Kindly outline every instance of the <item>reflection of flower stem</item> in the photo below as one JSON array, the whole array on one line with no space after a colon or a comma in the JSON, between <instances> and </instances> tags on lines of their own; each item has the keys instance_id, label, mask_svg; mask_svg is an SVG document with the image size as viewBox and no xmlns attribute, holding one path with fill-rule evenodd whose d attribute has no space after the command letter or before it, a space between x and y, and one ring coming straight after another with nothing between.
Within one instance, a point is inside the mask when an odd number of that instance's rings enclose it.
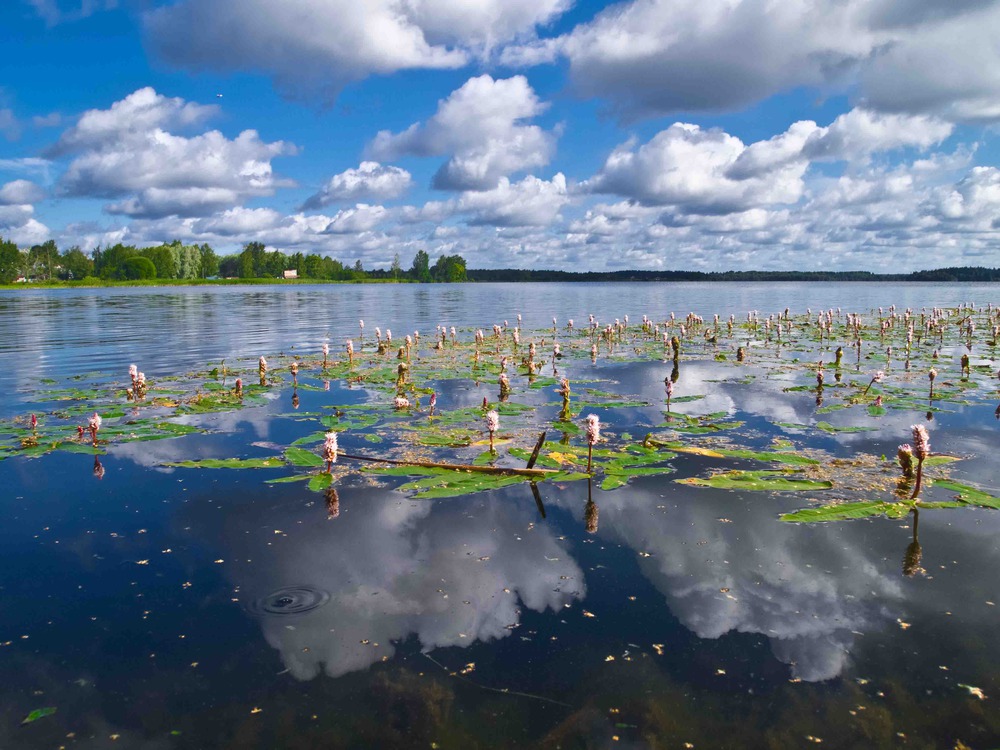
<instances>
[{"instance_id":1,"label":"reflection of flower stem","mask_svg":"<svg viewBox=\"0 0 1000 750\"><path fill-rule=\"evenodd\" d=\"M340 514L340 504L339 495L337 489L331 486L326 491L325 496L328 515L328 520L330 520L338 518Z\"/></svg>"},{"instance_id":2,"label":"reflection of flower stem","mask_svg":"<svg viewBox=\"0 0 1000 750\"><path fill-rule=\"evenodd\" d=\"M914 517L913 524L913 537L911 542L907 547L903 559L902 572L904 576L911 577L921 570L920 565L922 554L922 550L918 540L919 512L915 507L912 512Z\"/></svg>"},{"instance_id":3,"label":"reflection of flower stem","mask_svg":"<svg viewBox=\"0 0 1000 750\"><path fill-rule=\"evenodd\" d=\"M593 502L592 495L592 479L588 477L588 494L584 516L586 531L592 534L598 532L599 516L599 507Z\"/></svg>"}]
</instances>

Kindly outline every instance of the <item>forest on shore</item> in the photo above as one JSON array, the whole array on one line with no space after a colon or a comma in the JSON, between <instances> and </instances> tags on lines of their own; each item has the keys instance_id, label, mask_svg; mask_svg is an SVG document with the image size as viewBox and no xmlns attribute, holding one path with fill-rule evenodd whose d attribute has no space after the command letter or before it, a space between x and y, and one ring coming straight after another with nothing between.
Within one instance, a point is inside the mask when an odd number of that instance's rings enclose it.
<instances>
[{"instance_id":1,"label":"forest on shore","mask_svg":"<svg viewBox=\"0 0 1000 750\"><path fill-rule=\"evenodd\" d=\"M952 267L895 274L881 274L865 271L734 271L714 272L667 270L574 271L521 269L469 269L461 255L442 255L432 264L428 252L418 249L409 268L404 268L397 253L390 267L365 269L359 259L352 266L325 255L268 251L261 242L246 243L239 253L219 256L210 245L185 245L179 241L143 248L121 244L97 248L88 254L76 246L61 252L53 240L22 250L14 243L0 239L0 285L14 284L91 286L124 284L245 283L351 282L415 282L419 283L496 282L734 281L739 282L766 281L854 281L989 282L1000 281L1000 269L977 267Z\"/></svg>"}]
</instances>

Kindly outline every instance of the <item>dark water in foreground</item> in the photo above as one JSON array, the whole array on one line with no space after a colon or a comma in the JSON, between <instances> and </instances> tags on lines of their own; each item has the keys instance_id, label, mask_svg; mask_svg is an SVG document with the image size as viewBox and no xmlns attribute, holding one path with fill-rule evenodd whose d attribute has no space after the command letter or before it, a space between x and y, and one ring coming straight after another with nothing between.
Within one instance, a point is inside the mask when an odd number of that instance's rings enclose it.
<instances>
[{"instance_id":1,"label":"dark water in foreground","mask_svg":"<svg viewBox=\"0 0 1000 750\"><path fill-rule=\"evenodd\" d=\"M264 406L190 418L211 432L169 440L111 445L96 476L93 456L65 454L0 459L4 522L0 536L0 748L335 748L394 747L731 748L1000 747L999 512L966 508L920 513L920 573L903 575L904 557L913 550L914 517L797 526L777 516L810 504L805 493L735 492L677 484L674 479L704 475L719 464L699 455L680 455L670 475L634 478L622 489L589 492L599 511L596 533L586 531L587 482L540 483L538 500L526 484L454 499L416 500L359 472L340 480L338 513L300 483L264 484L281 472L170 469L163 462L187 459L267 456L315 429L306 415L366 398L366 390L302 373L297 411L288 387L275 388ZM297 349L314 352L327 334L335 347L365 324L432 335L436 325L489 327L523 313L525 329L575 320L653 317L791 311L1000 303L995 287L962 285L528 285L380 286L259 289L69 291L0 296L0 418L35 410L41 383L96 370L121 383L129 362L138 361L152 381L215 362ZM767 446L776 437L838 457L893 455L922 412L818 414L813 393L784 390L808 379L757 368L755 381L737 380L729 364L699 357L682 361L676 394L704 396L674 408L691 415L725 412L743 445ZM961 480L1000 490L995 385L983 379L977 399L941 410L930 425L934 450L966 456L952 471ZM582 358L559 365L571 380L602 379L594 386L650 405L597 410L610 436L646 434L662 422L663 382L669 363ZM440 409L474 405L496 395L494 382L450 381L438 387ZM551 422L555 395L515 384L515 400L538 406L541 422ZM876 429L850 433L782 427L820 421ZM340 446L349 452L372 452L360 433L346 432ZM56 713L19 727L31 710L54 706ZM961 351L943 351L943 374ZM990 349L973 352L996 370ZM889 381L910 377L889 365Z\"/></svg>"}]
</instances>

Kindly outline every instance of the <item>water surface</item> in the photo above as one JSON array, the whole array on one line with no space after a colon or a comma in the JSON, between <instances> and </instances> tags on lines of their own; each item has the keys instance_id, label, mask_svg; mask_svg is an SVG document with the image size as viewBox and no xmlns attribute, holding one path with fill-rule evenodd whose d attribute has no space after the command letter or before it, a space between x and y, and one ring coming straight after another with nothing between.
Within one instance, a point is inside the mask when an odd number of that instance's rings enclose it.
<instances>
[{"instance_id":1,"label":"water surface","mask_svg":"<svg viewBox=\"0 0 1000 750\"><path fill-rule=\"evenodd\" d=\"M0 747L272 748L349 747L843 747L994 747L1000 744L1000 647L996 646L1000 513L969 508L920 512L920 572L903 574L915 538L914 516L807 526L779 522L778 515L809 504L802 494L730 492L675 483L717 467L711 458L686 454L673 461L674 474L638 478L609 493L583 482L541 483L537 501L527 484L455 499L419 500L356 472L339 481L336 509L300 484L264 484L281 472L182 470L162 466L183 459L265 456L314 430L309 414L372 397L365 389L303 371L296 409L287 381L261 406L191 418L211 431L170 440L117 444L98 457L61 454L0 459L5 517L0 548ZM457 326L461 337L521 315L525 329L614 319L729 314L922 307L999 302L991 285L897 284L484 284L480 285L70 290L5 293L0 299L0 385L7 394L0 416L15 417L39 406L40 393L76 382L126 382L126 366L136 360L154 382L191 370L283 352L315 352L327 337L337 352L363 317L369 338L376 327L432 338L437 325ZM734 378L729 344L726 363L702 355L681 358L675 393L704 397L674 406L680 414L722 413L737 422L739 443L767 448L776 437L841 458L891 455L924 413L900 409L878 416L818 412L814 392L785 390L808 381L801 373L746 369L756 380ZM663 420L663 381L671 363L600 357L562 361L579 404L587 399L585 380L648 405L598 410L610 440L655 431ZM941 409L930 424L934 450L965 456L952 473L961 480L999 489L994 386L983 376L977 398ZM471 406L495 397L496 383L467 380L439 384L440 409ZM536 405L539 422L550 423L559 407L551 389L531 391L516 377L514 399ZM777 426L822 421L875 428L865 432L830 432ZM348 452L378 451L355 430L340 437ZM888 363L889 381L908 382L926 375ZM962 352L955 346L941 352L942 382ZM22 718L44 706L57 712L22 728ZM866 362L845 370L848 380L885 364ZM976 344L974 357L996 369L992 349Z\"/></svg>"}]
</instances>

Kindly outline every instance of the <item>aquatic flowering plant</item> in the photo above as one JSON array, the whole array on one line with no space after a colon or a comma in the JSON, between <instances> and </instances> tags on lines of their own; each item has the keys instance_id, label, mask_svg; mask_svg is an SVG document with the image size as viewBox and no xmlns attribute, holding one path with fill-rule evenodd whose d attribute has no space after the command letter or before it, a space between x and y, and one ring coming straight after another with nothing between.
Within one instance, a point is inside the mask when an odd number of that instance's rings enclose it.
<instances>
[{"instance_id":1,"label":"aquatic flowering plant","mask_svg":"<svg viewBox=\"0 0 1000 750\"><path fill-rule=\"evenodd\" d=\"M93 444L97 446L97 435L102 423L102 419L96 411L90 418L88 424L88 428L90 432Z\"/></svg>"},{"instance_id":2,"label":"aquatic flowering plant","mask_svg":"<svg viewBox=\"0 0 1000 750\"><path fill-rule=\"evenodd\" d=\"M500 396L501 400L509 396L511 390L508 376L504 373L501 373L498 380L500 391Z\"/></svg>"},{"instance_id":3,"label":"aquatic flowering plant","mask_svg":"<svg viewBox=\"0 0 1000 750\"><path fill-rule=\"evenodd\" d=\"M338 447L337 432L331 431L324 434L324 442L322 455L327 464L327 473L332 472L332 464L336 463L338 452Z\"/></svg>"},{"instance_id":4,"label":"aquatic flowering plant","mask_svg":"<svg viewBox=\"0 0 1000 750\"><path fill-rule=\"evenodd\" d=\"M600 439L600 424L598 416L594 414L589 414L586 419L586 434L588 446L588 454L587 473L591 473L592 467L592 461L593 447Z\"/></svg>"},{"instance_id":5,"label":"aquatic flowering plant","mask_svg":"<svg viewBox=\"0 0 1000 750\"><path fill-rule=\"evenodd\" d=\"M914 445L913 452L919 461L922 461L930 455L930 450L929 435L927 430L923 425L917 424L911 427Z\"/></svg>"},{"instance_id":6,"label":"aquatic flowering plant","mask_svg":"<svg viewBox=\"0 0 1000 750\"><path fill-rule=\"evenodd\" d=\"M403 396L396 396L393 401L393 405L396 410L402 410L409 409L411 405L409 400Z\"/></svg>"},{"instance_id":7,"label":"aquatic flowering plant","mask_svg":"<svg viewBox=\"0 0 1000 750\"><path fill-rule=\"evenodd\" d=\"M897 459L903 474L906 477L912 477L914 469L913 464L913 448L909 443L898 445L897 454Z\"/></svg>"},{"instance_id":8,"label":"aquatic flowering plant","mask_svg":"<svg viewBox=\"0 0 1000 750\"><path fill-rule=\"evenodd\" d=\"M884 379L885 375L884 371L878 370L872 374L872 377L870 381L863 394L866 396L872 386L877 383L881 383Z\"/></svg>"},{"instance_id":9,"label":"aquatic flowering plant","mask_svg":"<svg viewBox=\"0 0 1000 750\"><path fill-rule=\"evenodd\" d=\"M923 425L917 424L911 426L913 441L913 453L917 460L915 487L911 499L917 498L921 488L922 470L923 462L930 454L930 448L929 435L927 430Z\"/></svg>"},{"instance_id":10,"label":"aquatic flowering plant","mask_svg":"<svg viewBox=\"0 0 1000 750\"><path fill-rule=\"evenodd\" d=\"M491 453L495 450L494 445L494 435L499 426L499 413L495 410L490 410L485 416L485 422L486 428L489 434L490 448Z\"/></svg>"}]
</instances>

